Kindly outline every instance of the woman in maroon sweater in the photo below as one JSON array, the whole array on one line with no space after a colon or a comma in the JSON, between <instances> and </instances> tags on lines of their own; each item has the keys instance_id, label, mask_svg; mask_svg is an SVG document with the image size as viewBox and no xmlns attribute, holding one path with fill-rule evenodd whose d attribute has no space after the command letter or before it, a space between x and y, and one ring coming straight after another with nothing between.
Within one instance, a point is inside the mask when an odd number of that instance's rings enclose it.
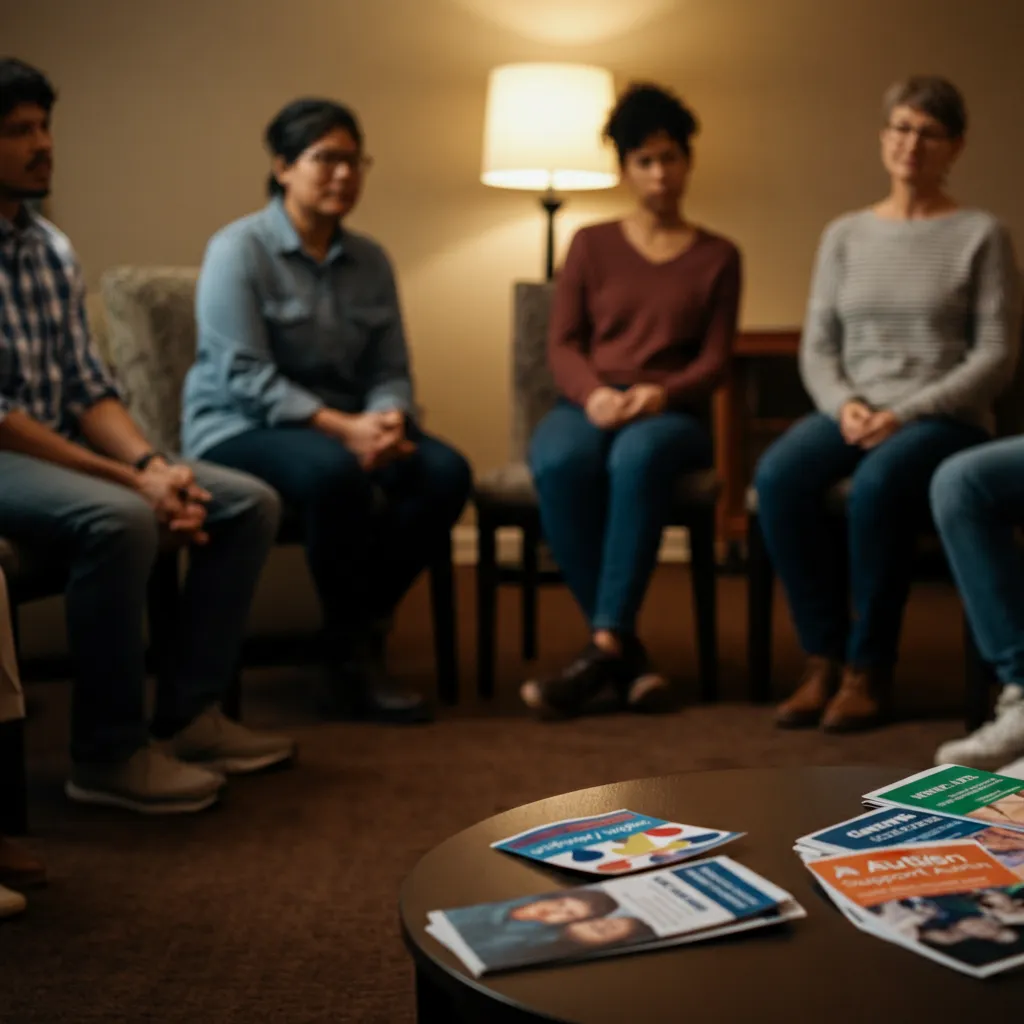
<instances>
[{"instance_id":1,"label":"woman in maroon sweater","mask_svg":"<svg viewBox=\"0 0 1024 1024\"><path fill-rule=\"evenodd\" d=\"M557 283L549 337L549 359L562 399L540 424L530 444L529 461L539 496L542 525L549 545L593 633L585 651L557 677L524 683L520 694L529 707L545 715L575 715L594 697L613 690L625 706L642 711L664 707L668 682L655 672L635 632L635 621L655 563L677 476L711 465L712 449L707 427L707 400L723 373L734 337L741 286L741 257L733 243L687 221L681 209L691 165L690 141L697 128L695 116L673 96L654 86L629 88L611 114L604 135L616 146L623 177L637 203L625 219L587 226L576 233Z\"/></svg>"}]
</instances>

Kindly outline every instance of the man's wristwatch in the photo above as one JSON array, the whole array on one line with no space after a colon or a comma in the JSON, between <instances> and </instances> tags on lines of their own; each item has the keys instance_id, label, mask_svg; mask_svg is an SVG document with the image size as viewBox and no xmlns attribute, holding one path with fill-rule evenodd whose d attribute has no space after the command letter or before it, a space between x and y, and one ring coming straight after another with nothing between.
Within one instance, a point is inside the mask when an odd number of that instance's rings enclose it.
<instances>
[{"instance_id":1,"label":"man's wristwatch","mask_svg":"<svg viewBox=\"0 0 1024 1024\"><path fill-rule=\"evenodd\" d=\"M133 467L139 472L143 472L154 459L158 458L168 462L167 458L162 452L155 450L150 450L144 454L133 463Z\"/></svg>"}]
</instances>

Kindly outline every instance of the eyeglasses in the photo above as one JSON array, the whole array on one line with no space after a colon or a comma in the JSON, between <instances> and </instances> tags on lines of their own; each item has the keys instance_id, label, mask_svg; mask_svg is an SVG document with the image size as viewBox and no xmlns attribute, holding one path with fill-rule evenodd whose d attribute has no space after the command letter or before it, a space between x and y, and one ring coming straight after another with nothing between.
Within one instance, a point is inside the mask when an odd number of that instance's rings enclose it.
<instances>
[{"instance_id":1,"label":"eyeglasses","mask_svg":"<svg viewBox=\"0 0 1024 1024\"><path fill-rule=\"evenodd\" d=\"M900 140L910 140L915 134L925 144L936 144L950 139L949 134L942 130L928 127L924 128L917 128L907 123L887 124L887 129L893 133Z\"/></svg>"},{"instance_id":2,"label":"eyeglasses","mask_svg":"<svg viewBox=\"0 0 1024 1024\"><path fill-rule=\"evenodd\" d=\"M333 176L340 166L344 166L353 173L363 173L369 170L373 164L372 157L358 152L329 149L322 149L308 153L308 159L326 176Z\"/></svg>"}]
</instances>

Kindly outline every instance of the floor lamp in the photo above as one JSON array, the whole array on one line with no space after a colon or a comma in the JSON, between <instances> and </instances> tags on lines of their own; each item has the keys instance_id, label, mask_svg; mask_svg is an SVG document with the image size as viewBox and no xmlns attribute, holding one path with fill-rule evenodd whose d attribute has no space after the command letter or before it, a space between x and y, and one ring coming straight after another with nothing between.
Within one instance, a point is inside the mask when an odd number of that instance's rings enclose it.
<instances>
[{"instance_id":1,"label":"floor lamp","mask_svg":"<svg viewBox=\"0 0 1024 1024\"><path fill-rule=\"evenodd\" d=\"M587 65L546 63L506 64L491 71L488 86L481 181L489 186L542 192L541 204L547 215L545 279L550 281L554 275L554 218L563 201L560 193L611 188L619 182L613 151L602 142L601 131L615 99L613 78L609 70Z\"/></svg>"}]
</instances>

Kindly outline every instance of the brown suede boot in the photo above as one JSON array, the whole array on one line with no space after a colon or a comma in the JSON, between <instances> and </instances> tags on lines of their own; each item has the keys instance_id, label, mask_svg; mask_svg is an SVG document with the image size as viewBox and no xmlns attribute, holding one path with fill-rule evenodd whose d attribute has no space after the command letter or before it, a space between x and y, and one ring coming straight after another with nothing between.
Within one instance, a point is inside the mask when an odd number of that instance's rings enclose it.
<instances>
[{"instance_id":1,"label":"brown suede boot","mask_svg":"<svg viewBox=\"0 0 1024 1024\"><path fill-rule=\"evenodd\" d=\"M845 667L840 687L834 698L830 701L822 719L822 727L828 732L847 732L872 728L881 723L886 714L889 692L891 685L891 672L887 670L869 669L859 669Z\"/></svg>"},{"instance_id":2,"label":"brown suede boot","mask_svg":"<svg viewBox=\"0 0 1024 1024\"><path fill-rule=\"evenodd\" d=\"M0 836L0 884L15 889L44 885L48 879L45 866L24 847L10 839Z\"/></svg>"},{"instance_id":3,"label":"brown suede boot","mask_svg":"<svg viewBox=\"0 0 1024 1024\"><path fill-rule=\"evenodd\" d=\"M817 725L839 682L840 666L836 661L818 656L808 656L803 674L797 688L791 696L776 708L775 723L780 728L805 728Z\"/></svg>"}]
</instances>

